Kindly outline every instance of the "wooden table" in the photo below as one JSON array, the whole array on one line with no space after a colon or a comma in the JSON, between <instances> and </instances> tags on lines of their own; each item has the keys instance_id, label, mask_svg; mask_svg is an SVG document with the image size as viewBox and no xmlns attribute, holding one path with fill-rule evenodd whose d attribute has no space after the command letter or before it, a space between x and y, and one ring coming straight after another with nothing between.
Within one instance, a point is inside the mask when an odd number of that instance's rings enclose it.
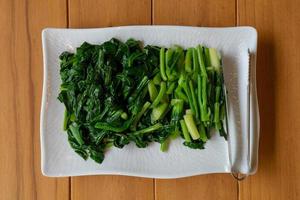
<instances>
[{"instance_id":1,"label":"wooden table","mask_svg":"<svg viewBox=\"0 0 300 200\"><path fill-rule=\"evenodd\" d=\"M0 60L1 71L0 76L0 156L0 200L24 199L61 200L97 199L144 200L152 199L167 200L192 199L265 200L275 200L300 199L300 51L300 0L151 0L23 0L0 0L0 24L1 32L0 43L1 47ZM65 178L48 178L41 175L40 164L39 124L42 83L42 67L41 30L46 27L65 27L76 28L133 25L138 24L148 25L155 24L168 24L202 26L227 26L250 25L257 28L259 36L257 75L261 122L260 160L258 174L238 183L228 174L208 175L172 180L161 180L116 176L96 176Z\"/></svg>"}]
</instances>

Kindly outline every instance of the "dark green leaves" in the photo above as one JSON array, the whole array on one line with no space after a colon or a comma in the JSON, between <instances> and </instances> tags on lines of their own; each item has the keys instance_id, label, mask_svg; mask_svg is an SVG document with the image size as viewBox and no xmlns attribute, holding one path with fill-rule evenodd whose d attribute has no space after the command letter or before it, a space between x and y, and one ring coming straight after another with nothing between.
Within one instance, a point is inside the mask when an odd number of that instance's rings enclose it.
<instances>
[{"instance_id":1,"label":"dark green leaves","mask_svg":"<svg viewBox=\"0 0 300 200\"><path fill-rule=\"evenodd\" d=\"M66 109L65 113L64 128L68 133L70 146L84 159L90 157L100 164L104 158L105 148L111 144L121 149L131 141L136 142L138 146L145 147L150 140L145 140L141 133L132 137L129 128L135 121L136 131L140 130L142 126L137 117L142 118L147 113L138 114L149 97L147 91L147 86L150 78L158 73L159 57L159 48L154 46L149 46L142 48L140 42L135 40L131 39L124 43L116 39L112 39L100 45L95 45L84 42L81 46L76 49L76 53L63 52L60 56L60 74L62 82L60 92L58 98L64 104Z\"/></svg>"}]
</instances>

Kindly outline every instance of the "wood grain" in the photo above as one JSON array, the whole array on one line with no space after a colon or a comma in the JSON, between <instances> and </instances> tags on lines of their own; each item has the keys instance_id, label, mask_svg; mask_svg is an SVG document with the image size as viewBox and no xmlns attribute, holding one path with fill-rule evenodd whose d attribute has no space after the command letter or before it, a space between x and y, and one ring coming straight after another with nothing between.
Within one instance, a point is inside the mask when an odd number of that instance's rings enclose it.
<instances>
[{"instance_id":1,"label":"wood grain","mask_svg":"<svg viewBox=\"0 0 300 200\"><path fill-rule=\"evenodd\" d=\"M99 0L8 0L0 0L0 24L1 30L0 45L1 49L0 58L0 89L2 93L0 101L0 199L6 200L23 199L33 200L38 199L76 200L87 199L156 199L160 200L169 199L218 199L263 200L268 199L277 200L293 200L300 199L300 168L298 152L300 151L300 95L299 91L300 85L300 51L298 47L300 40L300 4L298 0L237 0L235 5L235 0L151 0ZM135 178L122 176L93 176L72 178L71 194L68 178L57 179L41 176L40 167L39 118L42 84L41 30L45 27L66 27L69 22L70 27L98 27L141 24L169 24L203 26L233 26L237 23L239 25L251 25L257 28L259 35L257 74L261 122L260 160L258 173L238 185L229 175L208 175L172 180L159 180Z\"/></svg>"},{"instance_id":2,"label":"wood grain","mask_svg":"<svg viewBox=\"0 0 300 200\"><path fill-rule=\"evenodd\" d=\"M300 52L299 48L300 38L300 2L296 0L290 0L286 1L280 0L239 0L238 15L239 25L251 25L257 28L259 37L257 68L258 94L260 107L261 125L260 151L259 168L258 173L240 184L240 199L246 200L250 199L261 200L269 199L276 200L293 200L300 199L300 165L298 152L300 152L300 94L299 90L300 86Z\"/></svg>"},{"instance_id":3,"label":"wood grain","mask_svg":"<svg viewBox=\"0 0 300 200\"><path fill-rule=\"evenodd\" d=\"M163 0L153 0L153 24L171 24L180 25L203 26L235 26L235 0L228 1L214 0L185 0L181 1ZM232 200L237 199L237 182L229 175L222 174L224 175L205 175L188 178L171 180L156 180L155 188L157 200L165 200L170 199L174 200L188 199L192 200L195 199L207 199L211 200L216 199L228 199Z\"/></svg>"},{"instance_id":4,"label":"wood grain","mask_svg":"<svg viewBox=\"0 0 300 200\"><path fill-rule=\"evenodd\" d=\"M156 179L155 192L156 200L180 200L184 199L195 200L203 199L212 200L236 200L238 196L237 189L237 183L230 175L226 174L205 175L186 178L177 179L171 180L162 180Z\"/></svg>"},{"instance_id":5,"label":"wood grain","mask_svg":"<svg viewBox=\"0 0 300 200\"><path fill-rule=\"evenodd\" d=\"M88 200L98 198L96 199L119 200L154 200L153 185L153 179L138 178L123 176L85 176L83 177L72 178L72 200Z\"/></svg>"},{"instance_id":6,"label":"wood grain","mask_svg":"<svg viewBox=\"0 0 300 200\"><path fill-rule=\"evenodd\" d=\"M99 1L93 0L85 1L87 0L75 0L69 2L69 10L70 14L69 18L70 22L70 27L94 27L113 26L139 24L151 24L151 1L149 0L136 1L130 0L103 0ZM98 199L121 200L130 200L134 199L139 200L141 199L146 200L154 199L153 188L153 179L148 179L120 176L89 176L85 177L80 177L72 178L72 200L92 199L96 197Z\"/></svg>"},{"instance_id":7,"label":"wood grain","mask_svg":"<svg viewBox=\"0 0 300 200\"><path fill-rule=\"evenodd\" d=\"M132 0L75 0L69 0L70 23L70 27L76 28L78 27L82 28L99 27L119 26L126 25L144 25L151 24L151 0L138 0L140 1Z\"/></svg>"},{"instance_id":8,"label":"wood grain","mask_svg":"<svg viewBox=\"0 0 300 200\"><path fill-rule=\"evenodd\" d=\"M0 199L6 200L23 199L33 200L38 199L68 199L69 195L68 178L61 179L47 178L41 175L40 162L39 123L39 117L42 86L42 65L41 42L41 29L47 26L66 27L66 2L58 0L48 1L30 0L32 1L4 1L0 0L0 24L1 32L0 43L1 47L0 60L0 66L1 70L0 77L0 89L2 93L0 100L0 150L1 154L0 159ZM55 10L55 16L52 10Z\"/></svg>"},{"instance_id":9,"label":"wood grain","mask_svg":"<svg viewBox=\"0 0 300 200\"><path fill-rule=\"evenodd\" d=\"M153 24L163 24L170 25L168 24L177 25L202 26L215 26L219 27L226 26L235 26L235 17L236 19L235 10L235 0L175 0L153 0Z\"/></svg>"}]
</instances>

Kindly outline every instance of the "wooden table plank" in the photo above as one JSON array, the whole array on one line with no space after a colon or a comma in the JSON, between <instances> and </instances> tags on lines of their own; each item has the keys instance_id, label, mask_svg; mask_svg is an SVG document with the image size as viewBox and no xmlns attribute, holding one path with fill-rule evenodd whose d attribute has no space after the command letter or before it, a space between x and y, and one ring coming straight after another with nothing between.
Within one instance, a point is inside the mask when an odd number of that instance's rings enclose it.
<instances>
[{"instance_id":1,"label":"wooden table plank","mask_svg":"<svg viewBox=\"0 0 300 200\"><path fill-rule=\"evenodd\" d=\"M39 119L42 85L42 64L41 41L41 29L47 26L66 27L66 2L61 0L45 1L34 0L26 1L20 1L14 0L8 1L0 0L0 25L1 31L0 44L1 48L0 59L0 66L1 70L0 77L0 89L2 93L0 100L0 150L1 154L0 159L0 199L10 200L17 199L26 199L30 200L41 199L57 199L61 200L69 198L68 178L59 179L51 178L47 178L41 175L40 160L39 125ZM55 9L55 15L52 14Z\"/></svg>"},{"instance_id":2,"label":"wooden table plank","mask_svg":"<svg viewBox=\"0 0 300 200\"><path fill-rule=\"evenodd\" d=\"M155 179L155 195L157 200L170 200L168 199L177 200L187 199L190 200L200 200L204 199L211 200L236 200L238 196L237 189L237 183L230 175L226 174L216 174L212 175L204 175L178 179L171 180L167 180Z\"/></svg>"},{"instance_id":3,"label":"wooden table plank","mask_svg":"<svg viewBox=\"0 0 300 200\"><path fill-rule=\"evenodd\" d=\"M96 27L141 24L151 24L151 0L145 0L138 1L130 0L103 0L99 1L93 0L85 1L87 0L72 0L69 4L69 10L70 14L69 18L70 22L70 27ZM138 199L149 200L154 198L153 193L153 179L148 179L120 176L88 176L84 177L80 177L72 178L72 187L71 191L72 200L94 199L96 197L98 199L121 200L129 200Z\"/></svg>"},{"instance_id":4,"label":"wooden table plank","mask_svg":"<svg viewBox=\"0 0 300 200\"><path fill-rule=\"evenodd\" d=\"M177 0L153 0L153 24L179 25L198 26L235 26L236 15L235 14L235 1L233 0Z\"/></svg>"},{"instance_id":5,"label":"wooden table plank","mask_svg":"<svg viewBox=\"0 0 300 200\"><path fill-rule=\"evenodd\" d=\"M186 0L182 1L162 0L153 0L153 24L172 24L181 25L204 26L235 26L235 0L228 1L216 0ZM202 175L204 176L199 176L181 179L171 180L156 180L155 190L156 188L156 199L160 200L169 199L175 200L184 199L228 199L232 200L237 199L237 182L229 175Z\"/></svg>"},{"instance_id":6,"label":"wooden table plank","mask_svg":"<svg viewBox=\"0 0 300 200\"><path fill-rule=\"evenodd\" d=\"M300 38L300 4L298 0L291 0L287 1L281 0L239 0L238 6L239 25L251 25L257 28L259 37L258 51L257 70L258 97L260 106L261 128L260 155L258 173L240 184L240 199L245 200L249 199L262 200L268 199L277 200L293 200L300 199L300 165L298 152L300 152L300 94L299 90L300 86L300 52L299 48Z\"/></svg>"},{"instance_id":7,"label":"wooden table plank","mask_svg":"<svg viewBox=\"0 0 300 200\"><path fill-rule=\"evenodd\" d=\"M84 176L82 177L72 178L72 187L71 192L72 200L88 200L96 198L98 199L117 200L154 200L153 187L153 179L138 178L134 177L122 176Z\"/></svg>"},{"instance_id":8,"label":"wooden table plank","mask_svg":"<svg viewBox=\"0 0 300 200\"><path fill-rule=\"evenodd\" d=\"M82 28L97 27L119 26L126 25L144 25L151 24L151 0L138 0L140 1L132 0L75 0L69 0L70 23L70 27L74 28L78 27Z\"/></svg>"}]
</instances>

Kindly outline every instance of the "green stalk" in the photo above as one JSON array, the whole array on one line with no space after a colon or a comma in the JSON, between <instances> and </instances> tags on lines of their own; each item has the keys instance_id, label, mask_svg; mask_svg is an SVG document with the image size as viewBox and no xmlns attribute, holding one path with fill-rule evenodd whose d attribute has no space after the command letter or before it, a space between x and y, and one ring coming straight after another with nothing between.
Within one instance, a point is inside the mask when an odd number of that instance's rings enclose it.
<instances>
[{"instance_id":1,"label":"green stalk","mask_svg":"<svg viewBox=\"0 0 300 200\"><path fill-rule=\"evenodd\" d=\"M177 68L177 70L179 74L184 73L185 69L185 55L183 49L181 47L177 47L176 49L178 53L179 52L180 55L177 64L176 62Z\"/></svg>"},{"instance_id":2,"label":"green stalk","mask_svg":"<svg viewBox=\"0 0 300 200\"><path fill-rule=\"evenodd\" d=\"M149 133L156 131L161 128L163 127L163 125L159 123L156 124L151 126L150 126L144 129L143 129L133 132L134 135L138 135L142 134Z\"/></svg>"},{"instance_id":3,"label":"green stalk","mask_svg":"<svg viewBox=\"0 0 300 200\"><path fill-rule=\"evenodd\" d=\"M156 85L160 85L161 81L161 75L162 74L158 73L154 76L153 81L153 83Z\"/></svg>"},{"instance_id":4,"label":"green stalk","mask_svg":"<svg viewBox=\"0 0 300 200\"><path fill-rule=\"evenodd\" d=\"M184 115L184 120L186 124L188 130L193 140L196 140L200 138L200 136L196 126L195 122L193 118L193 115L189 114L185 114L187 115Z\"/></svg>"},{"instance_id":5,"label":"green stalk","mask_svg":"<svg viewBox=\"0 0 300 200\"><path fill-rule=\"evenodd\" d=\"M171 121L178 121L180 117L181 118L182 116L183 109L184 103L185 102L181 99L173 99L171 100L172 112Z\"/></svg>"},{"instance_id":6,"label":"green stalk","mask_svg":"<svg viewBox=\"0 0 300 200\"><path fill-rule=\"evenodd\" d=\"M109 142L105 145L105 149L108 149L114 146L113 143L114 142Z\"/></svg>"},{"instance_id":7,"label":"green stalk","mask_svg":"<svg viewBox=\"0 0 300 200\"><path fill-rule=\"evenodd\" d=\"M193 69L194 73L198 74L199 70L199 62L197 52L197 50L193 48L192 50L193 60Z\"/></svg>"},{"instance_id":8,"label":"green stalk","mask_svg":"<svg viewBox=\"0 0 300 200\"><path fill-rule=\"evenodd\" d=\"M206 89L207 77L203 76L202 78L201 75L198 75L198 101L200 110L201 120L202 121L204 122L208 122L210 118L210 110L211 109L207 108L207 100Z\"/></svg>"},{"instance_id":9,"label":"green stalk","mask_svg":"<svg viewBox=\"0 0 300 200\"><path fill-rule=\"evenodd\" d=\"M222 128L222 124L220 120L220 102L222 83L223 85L222 80L221 63L216 49L212 48L209 48L209 57L211 64L215 70L216 77L215 84L216 85L215 90L214 117L213 122L214 120L215 128L220 131Z\"/></svg>"},{"instance_id":10,"label":"green stalk","mask_svg":"<svg viewBox=\"0 0 300 200\"><path fill-rule=\"evenodd\" d=\"M192 76L193 76L193 80L197 80L197 77L200 69L199 68L199 63L198 58L197 51L194 47L192 50L193 62L193 72L194 72Z\"/></svg>"},{"instance_id":11,"label":"green stalk","mask_svg":"<svg viewBox=\"0 0 300 200\"><path fill-rule=\"evenodd\" d=\"M209 54L211 65L211 66L216 67L220 67L221 65L219 57L216 49L214 48L209 48Z\"/></svg>"},{"instance_id":12,"label":"green stalk","mask_svg":"<svg viewBox=\"0 0 300 200\"><path fill-rule=\"evenodd\" d=\"M210 61L210 57L209 48L205 47L204 48L205 62L205 63L207 67L207 68L211 66L212 66Z\"/></svg>"},{"instance_id":13,"label":"green stalk","mask_svg":"<svg viewBox=\"0 0 300 200\"><path fill-rule=\"evenodd\" d=\"M186 103L189 103L188 99L184 93L182 91L180 86L178 86L175 90L175 94L176 98L184 100Z\"/></svg>"},{"instance_id":14,"label":"green stalk","mask_svg":"<svg viewBox=\"0 0 300 200\"><path fill-rule=\"evenodd\" d=\"M168 149L170 141L170 138L166 138L166 140L161 143L160 149L162 152L166 152Z\"/></svg>"},{"instance_id":15,"label":"green stalk","mask_svg":"<svg viewBox=\"0 0 300 200\"><path fill-rule=\"evenodd\" d=\"M204 142L206 142L208 139L206 133L205 127L204 127L203 123L200 123L199 127L200 139L201 140Z\"/></svg>"},{"instance_id":16,"label":"green stalk","mask_svg":"<svg viewBox=\"0 0 300 200\"><path fill-rule=\"evenodd\" d=\"M203 76L205 77L202 77L202 89L201 87L202 93L202 103L205 108L208 108L206 107L207 105L207 84L208 82L207 77Z\"/></svg>"},{"instance_id":17,"label":"green stalk","mask_svg":"<svg viewBox=\"0 0 300 200\"><path fill-rule=\"evenodd\" d=\"M72 113L69 119L72 123L73 122L75 121L75 115L76 114Z\"/></svg>"},{"instance_id":18,"label":"green stalk","mask_svg":"<svg viewBox=\"0 0 300 200\"><path fill-rule=\"evenodd\" d=\"M173 49L169 48L169 50L168 48L165 54L166 71L167 79L170 80L171 76L171 69L172 71L171 67L171 63L174 52Z\"/></svg>"},{"instance_id":19,"label":"green stalk","mask_svg":"<svg viewBox=\"0 0 300 200\"><path fill-rule=\"evenodd\" d=\"M192 66L192 62L193 48L189 48L186 53L185 60L185 70L186 72L191 73L193 71Z\"/></svg>"},{"instance_id":20,"label":"green stalk","mask_svg":"<svg viewBox=\"0 0 300 200\"><path fill-rule=\"evenodd\" d=\"M160 88L159 92L157 96L154 100L152 104L152 108L157 106L160 102L164 96L164 95L166 92L166 84L165 82L161 82L160 87Z\"/></svg>"},{"instance_id":21,"label":"green stalk","mask_svg":"<svg viewBox=\"0 0 300 200\"><path fill-rule=\"evenodd\" d=\"M171 109L171 108L168 103L164 103L162 104L167 104L167 106L165 107L167 107L160 118L160 119L164 119L165 117Z\"/></svg>"},{"instance_id":22,"label":"green stalk","mask_svg":"<svg viewBox=\"0 0 300 200\"><path fill-rule=\"evenodd\" d=\"M220 120L224 120L225 119L225 115L226 111L225 103L222 103L221 106L220 116Z\"/></svg>"},{"instance_id":23,"label":"green stalk","mask_svg":"<svg viewBox=\"0 0 300 200\"><path fill-rule=\"evenodd\" d=\"M171 132L170 138L172 139L176 139L180 134L179 128L177 125L172 133Z\"/></svg>"},{"instance_id":24,"label":"green stalk","mask_svg":"<svg viewBox=\"0 0 300 200\"><path fill-rule=\"evenodd\" d=\"M106 130L108 131L117 132L119 133L124 131L128 129L132 123L134 119L134 117L132 114L131 118L124 122L122 126L117 127L110 123L104 122L97 122L94 127L98 129Z\"/></svg>"},{"instance_id":25,"label":"green stalk","mask_svg":"<svg viewBox=\"0 0 300 200\"><path fill-rule=\"evenodd\" d=\"M151 103L147 101L143 106L141 110L137 115L130 128L131 130L135 131L136 129L136 127L139 121L142 116L147 110L147 109L150 107Z\"/></svg>"},{"instance_id":26,"label":"green stalk","mask_svg":"<svg viewBox=\"0 0 300 200\"><path fill-rule=\"evenodd\" d=\"M193 115L193 113L191 109L187 109L186 112L186 114L189 114Z\"/></svg>"},{"instance_id":27,"label":"green stalk","mask_svg":"<svg viewBox=\"0 0 300 200\"><path fill-rule=\"evenodd\" d=\"M186 78L183 76L181 76L178 82L179 84L183 89L188 98L189 103L190 107L195 115L196 112L195 109L193 102L193 100L191 92L188 86L188 84Z\"/></svg>"},{"instance_id":28,"label":"green stalk","mask_svg":"<svg viewBox=\"0 0 300 200\"><path fill-rule=\"evenodd\" d=\"M194 114L196 113L193 101L192 95L190 90L188 86L187 87L187 83L184 83L183 88L185 92L187 95L189 103L191 109Z\"/></svg>"},{"instance_id":29,"label":"green stalk","mask_svg":"<svg viewBox=\"0 0 300 200\"><path fill-rule=\"evenodd\" d=\"M189 134L188 131L187 127L184 120L180 120L180 123L184 138L186 142L191 142L191 139Z\"/></svg>"},{"instance_id":30,"label":"green stalk","mask_svg":"<svg viewBox=\"0 0 300 200\"><path fill-rule=\"evenodd\" d=\"M216 94L215 95L214 113L214 119L215 127L218 131L219 130L221 129L220 124L220 105L219 101L220 97L221 87L219 86L218 85L215 89Z\"/></svg>"},{"instance_id":31,"label":"green stalk","mask_svg":"<svg viewBox=\"0 0 300 200\"><path fill-rule=\"evenodd\" d=\"M171 101L172 111L171 116L171 120L170 124L171 124L173 128L171 130L171 136L172 138L176 138L179 134L179 127L178 129L179 124L179 120L182 118L184 105L184 101L181 99L172 99Z\"/></svg>"},{"instance_id":32,"label":"green stalk","mask_svg":"<svg viewBox=\"0 0 300 200\"><path fill-rule=\"evenodd\" d=\"M169 85L166 93L168 94L172 94L176 86L176 83L175 82L171 82L173 83L169 83L171 84Z\"/></svg>"},{"instance_id":33,"label":"green stalk","mask_svg":"<svg viewBox=\"0 0 300 200\"><path fill-rule=\"evenodd\" d=\"M65 91L69 90L68 89L65 85L61 84L60 87L60 92Z\"/></svg>"},{"instance_id":34,"label":"green stalk","mask_svg":"<svg viewBox=\"0 0 300 200\"><path fill-rule=\"evenodd\" d=\"M169 97L167 93L165 93L162 98L160 102L164 103L168 103L169 101Z\"/></svg>"},{"instance_id":35,"label":"green stalk","mask_svg":"<svg viewBox=\"0 0 300 200\"><path fill-rule=\"evenodd\" d=\"M195 108L196 119L199 120L200 120L198 107L197 103L197 99L195 94L195 90L194 89L192 80L190 80L189 83L189 88L191 92L192 99L194 108Z\"/></svg>"},{"instance_id":36,"label":"green stalk","mask_svg":"<svg viewBox=\"0 0 300 200\"><path fill-rule=\"evenodd\" d=\"M169 81L175 81L178 77L178 71L182 71L181 67L182 68L184 68L184 53L182 48L178 46L175 46L175 48L172 48L168 49L165 56L166 56L166 74Z\"/></svg>"},{"instance_id":37,"label":"green stalk","mask_svg":"<svg viewBox=\"0 0 300 200\"><path fill-rule=\"evenodd\" d=\"M157 96L158 94L158 92L155 85L154 85L153 81L150 80L148 84L148 90L151 102L153 102Z\"/></svg>"},{"instance_id":38,"label":"green stalk","mask_svg":"<svg viewBox=\"0 0 300 200\"><path fill-rule=\"evenodd\" d=\"M157 106L158 107L153 108L151 115L151 122L154 122L162 118L164 114L168 109L168 103L163 103Z\"/></svg>"},{"instance_id":39,"label":"green stalk","mask_svg":"<svg viewBox=\"0 0 300 200\"><path fill-rule=\"evenodd\" d=\"M167 69L169 67L171 67L171 63L173 54L174 54L174 50L170 48L165 52L165 61Z\"/></svg>"},{"instance_id":40,"label":"green stalk","mask_svg":"<svg viewBox=\"0 0 300 200\"><path fill-rule=\"evenodd\" d=\"M165 81L167 81L166 71L165 62L165 50L166 49L162 48L160 50L160 68L161 78Z\"/></svg>"},{"instance_id":41,"label":"green stalk","mask_svg":"<svg viewBox=\"0 0 300 200\"><path fill-rule=\"evenodd\" d=\"M206 69L204 59L203 53L203 49L199 44L197 47L197 51L198 59L200 67L201 75L207 77Z\"/></svg>"},{"instance_id":42,"label":"green stalk","mask_svg":"<svg viewBox=\"0 0 300 200\"><path fill-rule=\"evenodd\" d=\"M220 104L217 102L215 102L214 107L214 118L215 128L218 130L222 129L221 128L220 120L219 115L220 110L219 112Z\"/></svg>"},{"instance_id":43,"label":"green stalk","mask_svg":"<svg viewBox=\"0 0 300 200\"><path fill-rule=\"evenodd\" d=\"M69 117L66 107L64 113L63 129L65 132L67 130L68 120L69 122Z\"/></svg>"}]
</instances>

